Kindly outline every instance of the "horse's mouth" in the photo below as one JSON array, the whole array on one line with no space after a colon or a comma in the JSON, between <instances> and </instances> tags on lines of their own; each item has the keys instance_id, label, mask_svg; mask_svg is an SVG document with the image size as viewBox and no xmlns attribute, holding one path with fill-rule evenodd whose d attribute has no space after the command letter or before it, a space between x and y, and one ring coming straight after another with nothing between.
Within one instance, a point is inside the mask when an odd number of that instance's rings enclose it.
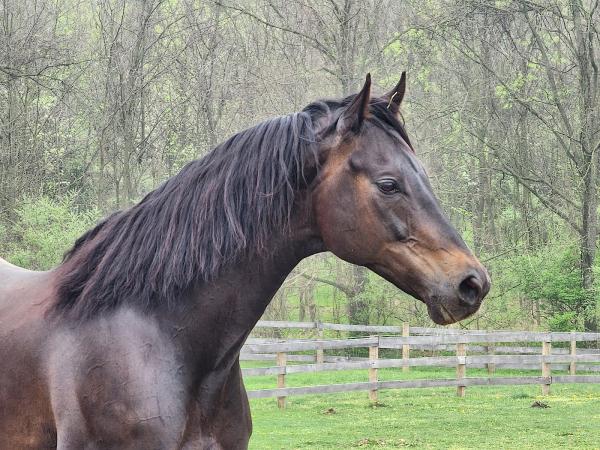
<instances>
[{"instance_id":1,"label":"horse's mouth","mask_svg":"<svg viewBox=\"0 0 600 450\"><path fill-rule=\"evenodd\" d=\"M426 302L427 306L428 314L435 323L439 325L446 325L453 324L459 321L442 305L438 304L439 305L427 304Z\"/></svg>"},{"instance_id":2,"label":"horse's mouth","mask_svg":"<svg viewBox=\"0 0 600 450\"><path fill-rule=\"evenodd\" d=\"M479 305L471 308L460 307L460 311L453 310L445 305L444 305L443 301L435 301L435 302L423 300L427 306L428 314L432 320L434 322L439 325L449 325L460 321L471 316L479 309Z\"/></svg>"}]
</instances>

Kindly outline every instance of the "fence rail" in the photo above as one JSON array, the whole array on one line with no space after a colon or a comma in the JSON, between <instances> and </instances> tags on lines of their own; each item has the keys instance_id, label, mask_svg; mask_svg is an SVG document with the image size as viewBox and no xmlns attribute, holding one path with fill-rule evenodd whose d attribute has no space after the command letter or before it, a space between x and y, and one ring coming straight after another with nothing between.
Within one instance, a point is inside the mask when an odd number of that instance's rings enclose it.
<instances>
[{"instance_id":1,"label":"fence rail","mask_svg":"<svg viewBox=\"0 0 600 450\"><path fill-rule=\"evenodd\" d=\"M284 397L294 395L319 394L346 392L366 390L420 388L442 387L477 386L524 385L544 385L564 383L600 383L600 376L592 375L575 376L569 375L565 376L543 377L539 376L507 377L484 377L457 379L398 380L391 381L365 382L297 387L266 389L248 392L248 398L255 398Z\"/></svg>"},{"instance_id":2,"label":"fence rail","mask_svg":"<svg viewBox=\"0 0 600 450\"><path fill-rule=\"evenodd\" d=\"M321 322L301 322L279 321L258 321L254 329L287 329L324 330L371 333L376 334L403 334L407 325L411 335L426 335L483 334L505 334L526 333L536 335L544 335L548 334L564 336L574 332L529 332L497 330L469 330L452 328L430 327L413 327L406 324L399 326L365 325L340 324ZM600 340L600 333L592 333L576 332L576 334L588 336L590 340Z\"/></svg>"},{"instance_id":3,"label":"fence rail","mask_svg":"<svg viewBox=\"0 0 600 450\"><path fill-rule=\"evenodd\" d=\"M577 348L577 342L600 342L600 333L576 332L550 332L462 330L403 326L371 326L336 324L313 322L288 322L260 321L256 327L268 328L313 329L320 331L318 339L284 339L250 338L242 348L241 360L276 360L276 366L242 369L243 376L277 376L277 388L248 391L249 398L277 397L279 406L284 408L286 397L291 395L318 394L367 390L371 402L376 402L379 389L442 387L456 387L458 396L464 396L467 386L540 384L543 394L548 394L553 383L600 383L600 375L577 375L577 371L600 372L600 349ZM357 369L368 370L368 381L339 384L297 387L285 387L286 375L293 374ZM456 367L456 379L400 380L378 381L378 369L401 368L404 372L413 367ZM541 376L466 377L468 368L486 367L490 375L499 367L533 369L541 370ZM358 338L336 339L323 339L322 330L375 333L383 334ZM352 358L324 354L326 351L356 348L368 349L368 357ZM410 357L411 350L428 350L432 349L455 353L453 355L429 356ZM403 358L381 358L380 350L401 350ZM569 371L569 375L552 375L552 368ZM552 348L552 343L570 343L569 348ZM502 344L526 343L539 345L519 346ZM302 363L289 365L288 361Z\"/></svg>"}]
</instances>

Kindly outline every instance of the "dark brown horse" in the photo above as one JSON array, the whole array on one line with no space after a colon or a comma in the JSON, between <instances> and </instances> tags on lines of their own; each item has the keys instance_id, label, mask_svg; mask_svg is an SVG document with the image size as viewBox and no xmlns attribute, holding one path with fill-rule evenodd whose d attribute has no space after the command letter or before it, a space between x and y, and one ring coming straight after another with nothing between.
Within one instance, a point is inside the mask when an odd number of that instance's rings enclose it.
<instances>
[{"instance_id":1,"label":"dark brown horse","mask_svg":"<svg viewBox=\"0 0 600 450\"><path fill-rule=\"evenodd\" d=\"M238 359L242 344L285 277L304 257L328 250L349 262L367 267L425 303L432 319L439 324L449 324L473 314L490 288L486 271L468 249L442 213L399 117L405 86L405 76L386 96L371 98L369 77L360 93L338 101L317 101L296 114L268 120L231 138L202 159L193 162L130 209L113 214L79 239L58 268L41 274L0 262L0 449L139 449L246 448L251 431L251 419Z\"/></svg>"}]
</instances>

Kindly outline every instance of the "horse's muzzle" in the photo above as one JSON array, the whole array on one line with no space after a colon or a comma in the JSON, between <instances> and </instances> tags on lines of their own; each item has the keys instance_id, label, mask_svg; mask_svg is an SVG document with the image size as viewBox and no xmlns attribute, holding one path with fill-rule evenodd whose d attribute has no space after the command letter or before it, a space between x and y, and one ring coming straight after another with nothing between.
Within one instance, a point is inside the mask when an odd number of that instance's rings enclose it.
<instances>
[{"instance_id":1,"label":"horse's muzzle","mask_svg":"<svg viewBox=\"0 0 600 450\"><path fill-rule=\"evenodd\" d=\"M478 310L483 300L488 293L491 285L489 277L485 269L483 267L469 271L461 277L462 279L455 288L448 287L447 292L438 292L429 298L423 299L427 305L429 315L434 322L441 325L445 325L457 322L470 316Z\"/></svg>"}]
</instances>

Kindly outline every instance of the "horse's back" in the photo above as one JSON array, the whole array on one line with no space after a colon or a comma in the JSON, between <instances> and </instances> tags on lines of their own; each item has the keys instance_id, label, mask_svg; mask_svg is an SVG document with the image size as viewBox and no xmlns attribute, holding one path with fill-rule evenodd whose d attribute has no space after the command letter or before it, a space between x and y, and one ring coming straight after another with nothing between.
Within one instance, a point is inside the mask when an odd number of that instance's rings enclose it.
<instances>
[{"instance_id":1,"label":"horse's back","mask_svg":"<svg viewBox=\"0 0 600 450\"><path fill-rule=\"evenodd\" d=\"M4 270L8 271L21 272L23 273L28 272L33 272L29 270L12 264L4 259L0 257L0 272Z\"/></svg>"},{"instance_id":2,"label":"horse's back","mask_svg":"<svg viewBox=\"0 0 600 450\"><path fill-rule=\"evenodd\" d=\"M0 316L2 313L2 306L10 302L20 302L30 300L37 300L30 297L43 293L41 291L49 285L50 277L50 272L41 272L29 270L12 264L0 257Z\"/></svg>"},{"instance_id":3,"label":"horse's back","mask_svg":"<svg viewBox=\"0 0 600 450\"><path fill-rule=\"evenodd\" d=\"M16 329L28 323L42 321L45 311L53 300L54 291L53 286L53 273L33 271L16 266L0 258L0 338L8 332L14 333Z\"/></svg>"}]
</instances>

